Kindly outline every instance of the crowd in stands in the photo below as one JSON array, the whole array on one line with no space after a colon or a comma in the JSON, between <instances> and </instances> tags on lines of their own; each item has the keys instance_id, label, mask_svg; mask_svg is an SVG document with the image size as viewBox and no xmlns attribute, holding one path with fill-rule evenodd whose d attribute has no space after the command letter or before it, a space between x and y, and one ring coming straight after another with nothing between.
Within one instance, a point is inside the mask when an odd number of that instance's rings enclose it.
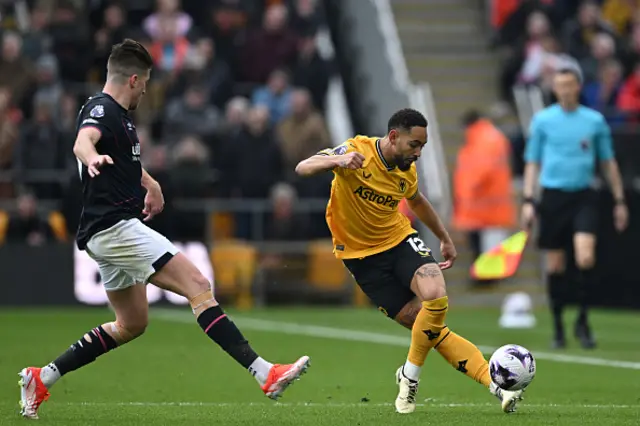
<instances>
[{"instance_id":1,"label":"crowd in stands","mask_svg":"<svg viewBox=\"0 0 640 426\"><path fill-rule=\"evenodd\" d=\"M106 62L112 46L128 36L145 44L155 61L145 99L133 114L142 147L142 165L162 184L167 202L167 210L154 221L154 227L176 240L204 239L207 217L206 211L184 211L171 207L173 199L216 199L271 200L279 208L261 218L257 228L253 216L238 214L235 221L234 236L257 239L311 239L328 235L322 212L294 220L291 206L299 199L328 197L330 176L300 181L293 174L295 163L332 143L323 114L332 66L319 52L316 39L324 24L321 4L316 0L22 0L0 3L1 22L0 81L0 201L23 200L12 219L16 230L7 235L20 239L35 233L46 239L52 235L33 219L39 199L56 200L72 237L75 231L80 211L80 193L77 164L72 152L78 110L88 97L100 91L106 76Z\"/></svg>"},{"instance_id":2,"label":"crowd in stands","mask_svg":"<svg viewBox=\"0 0 640 426\"><path fill-rule=\"evenodd\" d=\"M603 113L610 125L633 124L640 120L640 0L594 0L574 1L546 0L505 1L512 8L503 18L495 21L500 25L496 43L505 48L508 53L501 74L501 95L504 100L511 100L513 85L537 85L541 88L547 103L552 101L551 86L552 71L558 67L567 66L580 66L584 80L582 103Z\"/></svg>"},{"instance_id":3,"label":"crowd in stands","mask_svg":"<svg viewBox=\"0 0 640 426\"><path fill-rule=\"evenodd\" d=\"M619 141L636 138L640 114L640 0L492 0L492 23L495 29L494 46L503 59L499 82L501 105L509 105L516 109L513 87L537 87L546 106L556 101L552 91L553 70L568 67L579 71L583 81L581 103L602 113L614 132L614 140ZM524 169L523 154L526 141L526 129L508 124L502 126L512 143L512 166L514 175L521 177ZM621 143L624 153L617 148L621 156L637 157L638 153L625 151L633 147ZM630 168L622 167L625 180L634 174L635 167ZM508 111L509 108L499 108L495 111Z\"/></svg>"}]
</instances>

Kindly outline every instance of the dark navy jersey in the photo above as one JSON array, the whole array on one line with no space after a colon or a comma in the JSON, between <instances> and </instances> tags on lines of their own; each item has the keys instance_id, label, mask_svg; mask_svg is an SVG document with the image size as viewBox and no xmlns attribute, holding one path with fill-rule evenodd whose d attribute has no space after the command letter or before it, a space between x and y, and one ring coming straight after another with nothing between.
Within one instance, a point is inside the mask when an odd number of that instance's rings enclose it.
<instances>
[{"instance_id":1,"label":"dark navy jersey","mask_svg":"<svg viewBox=\"0 0 640 426\"><path fill-rule=\"evenodd\" d=\"M115 164L102 166L99 175L93 178L89 176L87 167L78 160L79 171L82 184L82 194L83 206L76 239L79 249L84 250L88 241L93 235L114 225L120 221L133 218L141 218L146 190L141 186L142 170L140 159L140 146L135 127L127 111L110 96L104 93L98 93L86 101L78 114L76 132L84 128L92 127L100 131L101 137L95 146L99 155L109 155Z\"/></svg>"}]
</instances>

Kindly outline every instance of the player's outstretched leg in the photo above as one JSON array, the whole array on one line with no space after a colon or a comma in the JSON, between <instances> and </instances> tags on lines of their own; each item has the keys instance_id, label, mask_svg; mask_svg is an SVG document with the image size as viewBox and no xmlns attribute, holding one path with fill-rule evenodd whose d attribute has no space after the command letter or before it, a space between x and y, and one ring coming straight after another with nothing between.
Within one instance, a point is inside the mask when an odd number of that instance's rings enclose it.
<instances>
[{"instance_id":1,"label":"player's outstretched leg","mask_svg":"<svg viewBox=\"0 0 640 426\"><path fill-rule=\"evenodd\" d=\"M266 396L274 400L281 396L285 389L305 372L309 365L309 356L303 356L291 364L273 364L260 357L251 347L238 328L227 316L214 297L210 283L186 257L178 253L159 271L150 278L150 282L164 289L170 290L187 298L198 323L208 337L214 341L235 360L252 374L258 382Z\"/></svg>"},{"instance_id":2,"label":"player's outstretched leg","mask_svg":"<svg viewBox=\"0 0 640 426\"><path fill-rule=\"evenodd\" d=\"M444 324L448 310L448 300L445 281L439 266L433 262L422 266L417 270L411 283L411 288L421 302L417 310L415 301L407 304L395 318L402 324L407 326L407 316L415 312L415 319L411 325L412 340L406 364L395 373L400 390L396 402L396 410L401 413L412 413L415 409L415 401L420 371L430 349L435 349L457 370L487 387L501 401L503 412L514 412L517 401L522 400L522 391L515 392L503 391L493 384L490 377L488 363L479 349L470 342L453 332Z\"/></svg>"},{"instance_id":3,"label":"player's outstretched leg","mask_svg":"<svg viewBox=\"0 0 640 426\"><path fill-rule=\"evenodd\" d=\"M401 389L396 402L396 408L398 412L409 413L415 409L415 395L417 391L417 382L421 369L416 367L422 357L418 354L422 353L419 348L435 349L457 370L485 386L501 401L502 409L507 413L515 411L516 403L522 399L522 391L515 392L502 390L493 383L490 377L488 363L478 348L470 342L453 332L444 324L437 333L433 329L439 326L439 321L425 321L433 311L435 301L421 302L414 300L406 305L396 317L397 322L412 330L412 350L418 349L396 373L396 379ZM448 300L446 296L439 299L443 324L448 308ZM417 331L421 331L424 336L438 334L435 339L425 341ZM426 353L422 362L426 359Z\"/></svg>"},{"instance_id":4,"label":"player's outstretched leg","mask_svg":"<svg viewBox=\"0 0 640 426\"><path fill-rule=\"evenodd\" d=\"M472 379L488 388L490 392L500 400L503 411L507 413L515 411L517 402L521 400L523 391L508 391L500 389L497 385L492 382L489 371L489 366L481 351L472 343L464 338L458 335L446 327L443 331L442 335L435 347L442 357L446 359L456 370L461 372Z\"/></svg>"},{"instance_id":5,"label":"player's outstretched leg","mask_svg":"<svg viewBox=\"0 0 640 426\"><path fill-rule=\"evenodd\" d=\"M21 390L21 413L25 418L38 419L38 410L41 404L49 398L49 389L64 375L93 362L98 357L130 341L143 334L148 322L148 307L145 285L139 284L120 290L107 292L111 304L116 314L116 320L111 322L100 325L87 332L81 339L71 345L68 349L52 362L41 368L31 367L24 368L19 374L20 378L19 383Z\"/></svg>"}]
</instances>

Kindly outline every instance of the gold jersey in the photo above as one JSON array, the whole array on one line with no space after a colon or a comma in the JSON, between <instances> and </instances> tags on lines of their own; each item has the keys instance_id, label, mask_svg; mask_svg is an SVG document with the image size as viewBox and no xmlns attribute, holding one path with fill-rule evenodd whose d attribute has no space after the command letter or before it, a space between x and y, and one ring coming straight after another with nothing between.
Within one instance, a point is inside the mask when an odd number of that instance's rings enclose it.
<instances>
[{"instance_id":1,"label":"gold jersey","mask_svg":"<svg viewBox=\"0 0 640 426\"><path fill-rule=\"evenodd\" d=\"M333 238L334 252L337 258L342 259L361 258L380 253L399 244L409 235L416 232L407 217L398 210L400 202L403 198L412 199L418 195L418 180L415 163L406 172L388 165L382 155L379 138L358 135L337 147L321 151L319 155L341 155L356 151L362 154L365 158L362 169L353 170L335 167L330 199L326 211L326 219Z\"/></svg>"}]
</instances>

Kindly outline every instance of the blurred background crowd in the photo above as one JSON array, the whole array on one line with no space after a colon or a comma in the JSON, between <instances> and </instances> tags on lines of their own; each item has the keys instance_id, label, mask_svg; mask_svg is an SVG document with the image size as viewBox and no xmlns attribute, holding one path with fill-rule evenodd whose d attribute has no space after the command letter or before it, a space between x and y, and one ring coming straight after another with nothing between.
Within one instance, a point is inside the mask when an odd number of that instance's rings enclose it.
<instances>
[{"instance_id":1,"label":"blurred background crowd","mask_svg":"<svg viewBox=\"0 0 640 426\"><path fill-rule=\"evenodd\" d=\"M287 273L309 249L301 245L329 238L323 208L329 195L331 174L300 181L293 172L297 162L326 147L337 144L328 128L327 95L332 77L342 74L353 120L357 122L353 99L363 102L363 93L352 92L368 81L366 75L349 82L348 71L357 60L359 47L336 46L339 60L321 52L322 30L341 40L339 26L352 27L327 11L348 10L347 3L323 0L0 0L0 240L33 244L74 238L80 211L80 183L72 148L78 110L88 97L102 89L110 47L127 36L143 42L156 61L145 100L133 114L142 147L142 164L163 185L167 209L150 224L174 241L219 241L233 239L254 243L276 242L299 243L265 252L260 265ZM445 219L462 237L456 240L464 264L517 228L517 183L523 172L522 156L527 136L526 120L517 119L521 109L514 97L514 88L537 89L543 105L552 103L551 78L554 69L567 65L580 68L584 81L582 103L602 112L614 130L637 126L640 121L640 0L487 0L483 6L471 1L414 3L397 0L390 2L412 77L421 76L420 64L411 55L426 55L425 78L434 87L436 114L441 125L448 172L452 175L453 214ZM463 40L440 41L429 33L440 28L428 22L415 27L413 19L450 19L452 34L478 25L462 18L489 12L491 25L480 25L481 45L465 33ZM342 282L344 271L333 261L330 244L320 249L322 261L316 264L317 275L325 281L330 267L336 274L335 282ZM482 69L470 72L457 56L478 66L477 56L499 63L489 85L482 83ZM469 111L459 89L469 96L478 91L481 100ZM442 66L451 67L450 80L437 75ZM357 133L372 130L356 124ZM535 262L534 280L538 280L539 265Z\"/></svg>"},{"instance_id":2,"label":"blurred background crowd","mask_svg":"<svg viewBox=\"0 0 640 426\"><path fill-rule=\"evenodd\" d=\"M581 68L585 86L581 97L584 104L603 113L611 125L626 122L636 122L640 116L640 2L633 0L594 0L578 2L534 0L522 2L505 16L496 39L496 44L508 49L508 58L505 62L501 74L501 94L504 100L510 99L512 86L516 84L535 84L542 88L546 98L551 101L551 77L555 68L564 62L568 64L575 63Z\"/></svg>"},{"instance_id":3,"label":"blurred background crowd","mask_svg":"<svg viewBox=\"0 0 640 426\"><path fill-rule=\"evenodd\" d=\"M554 69L564 66L577 67L582 71L583 83L581 103L601 112L614 131L621 126L638 124L640 117L640 2L636 0L568 0L531 0L517 1L507 0L498 2L499 7L494 17L495 32L494 47L500 49L504 61L500 73L500 96L503 101L513 103L513 86L535 86L541 89L545 105L554 102L551 84ZM524 148L524 136L520 134L514 144L515 171L518 176L522 171L522 152Z\"/></svg>"},{"instance_id":4,"label":"blurred background crowd","mask_svg":"<svg viewBox=\"0 0 640 426\"><path fill-rule=\"evenodd\" d=\"M22 241L27 238L34 242L55 237L45 217L37 218L37 202L53 202L71 237L75 231L80 209L77 165L72 153L77 112L87 98L102 89L110 47L128 36L145 44L156 62L144 102L133 115L142 147L143 166L162 184L168 208L152 225L174 240L203 240L207 227L207 214L201 209L172 210L173 198L267 200L278 206L256 229L246 214L234 217L233 236L249 239L311 239L328 235L322 215L292 220L291 205L307 198L328 197L328 179L297 181L292 170L300 160L332 144L323 116L326 92L333 65L317 51L316 34L325 22L317 0L139 0L117 1L95 0L37 0L2 2L0 80L0 197L5 201L17 199L18 210L9 212L7 239Z\"/></svg>"},{"instance_id":5,"label":"blurred background crowd","mask_svg":"<svg viewBox=\"0 0 640 426\"><path fill-rule=\"evenodd\" d=\"M576 69L582 77L581 103L602 113L612 129L619 160L623 165L623 176L636 167L624 167L635 155L626 155L628 149L633 150L629 143L637 138L640 119L640 0L493 0L491 13L492 33L490 49L499 62L497 81L498 103L463 114L464 144L458 152L453 181L454 203L453 225L465 233L473 258L495 245L518 227L518 197L524 170L524 153L528 131L528 122L534 112L555 102L552 86L554 72L561 68Z\"/></svg>"}]
</instances>

